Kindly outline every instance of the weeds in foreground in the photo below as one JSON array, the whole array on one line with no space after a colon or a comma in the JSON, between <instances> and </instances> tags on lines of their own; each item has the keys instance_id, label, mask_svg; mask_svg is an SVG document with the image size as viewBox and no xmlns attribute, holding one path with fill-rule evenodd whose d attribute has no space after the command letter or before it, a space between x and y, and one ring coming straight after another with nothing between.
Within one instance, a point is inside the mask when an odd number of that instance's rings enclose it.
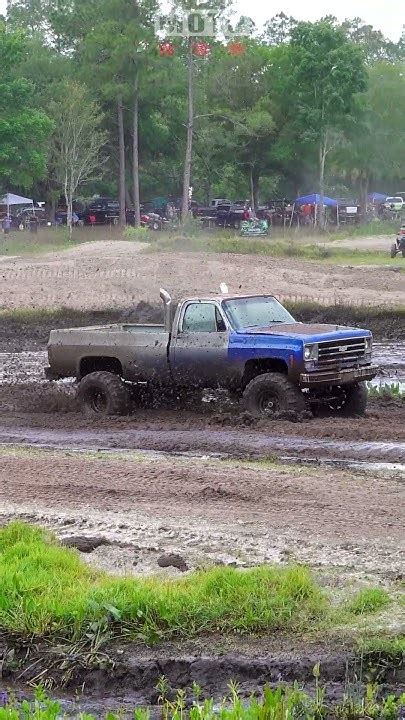
<instances>
[{"instance_id":1,"label":"weeds in foreground","mask_svg":"<svg viewBox=\"0 0 405 720\"><path fill-rule=\"evenodd\" d=\"M292 686L264 687L262 696L242 697L239 686L235 683L230 683L228 695L217 702L212 698L202 699L203 691L195 683L192 688L192 698L188 697L185 690L178 690L172 701L165 696L160 696L160 717L164 720L251 720L320 720L324 718L340 720L360 720L364 718L371 720L395 720L403 715L405 703L405 695L380 697L376 685L368 685L363 692L347 690L340 701L329 702L323 689L317 682L314 697L310 695L299 687L297 683ZM42 689L38 689L32 701L25 700L20 702L6 696L0 697L3 705L0 709L0 720L62 720L66 717L60 702L52 700L46 696ZM145 708L136 708L133 714L134 720L150 720L150 711ZM105 713L106 720L121 720L122 711ZM80 713L75 716L80 720L95 720L95 716L85 713Z\"/></svg>"},{"instance_id":2,"label":"weeds in foreground","mask_svg":"<svg viewBox=\"0 0 405 720\"><path fill-rule=\"evenodd\" d=\"M382 383L378 385L368 384L369 396L372 398L380 399L384 399L405 400L405 392L404 383L398 383Z\"/></svg>"}]
</instances>

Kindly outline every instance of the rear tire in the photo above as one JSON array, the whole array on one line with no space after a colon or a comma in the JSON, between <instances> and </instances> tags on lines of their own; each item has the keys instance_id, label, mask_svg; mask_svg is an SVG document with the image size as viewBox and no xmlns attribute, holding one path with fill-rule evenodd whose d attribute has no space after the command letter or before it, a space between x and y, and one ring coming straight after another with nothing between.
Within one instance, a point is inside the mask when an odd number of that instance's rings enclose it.
<instances>
[{"instance_id":1,"label":"rear tire","mask_svg":"<svg viewBox=\"0 0 405 720\"><path fill-rule=\"evenodd\" d=\"M270 418L279 413L288 413L299 414L305 411L305 399L303 394L286 376L279 373L265 373L254 378L247 386L243 394L243 403L245 410L254 417L259 418Z\"/></svg>"},{"instance_id":2,"label":"rear tire","mask_svg":"<svg viewBox=\"0 0 405 720\"><path fill-rule=\"evenodd\" d=\"M120 377L108 371L99 371L88 374L80 381L77 392L77 398L82 409L86 414L91 415L107 416L114 415L125 415L129 414L131 407L131 396L128 388Z\"/></svg>"},{"instance_id":3,"label":"rear tire","mask_svg":"<svg viewBox=\"0 0 405 720\"><path fill-rule=\"evenodd\" d=\"M391 247L391 258L395 258L397 253L397 248L396 244L393 244Z\"/></svg>"}]
</instances>

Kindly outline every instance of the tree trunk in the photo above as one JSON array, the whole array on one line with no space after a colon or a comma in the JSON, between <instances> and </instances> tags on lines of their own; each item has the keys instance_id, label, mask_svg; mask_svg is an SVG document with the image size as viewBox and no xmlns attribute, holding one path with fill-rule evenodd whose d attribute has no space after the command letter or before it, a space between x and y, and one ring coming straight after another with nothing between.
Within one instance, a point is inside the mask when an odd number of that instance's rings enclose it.
<instances>
[{"instance_id":1,"label":"tree trunk","mask_svg":"<svg viewBox=\"0 0 405 720\"><path fill-rule=\"evenodd\" d=\"M66 221L69 237L70 239L72 236L72 197L70 192L68 179L66 175L64 185L64 193L66 205L67 214Z\"/></svg>"},{"instance_id":2,"label":"tree trunk","mask_svg":"<svg viewBox=\"0 0 405 720\"><path fill-rule=\"evenodd\" d=\"M363 217L365 217L367 208L368 201L369 181L369 175L367 171L361 172L359 186L360 184L360 202L361 210Z\"/></svg>"},{"instance_id":3,"label":"tree trunk","mask_svg":"<svg viewBox=\"0 0 405 720\"><path fill-rule=\"evenodd\" d=\"M118 136L119 142L119 203L120 207L119 212L119 225L123 228L126 224L125 201L125 191L126 187L125 176L125 148L124 131L123 110L122 97L119 97L117 101Z\"/></svg>"},{"instance_id":4,"label":"tree trunk","mask_svg":"<svg viewBox=\"0 0 405 720\"><path fill-rule=\"evenodd\" d=\"M139 124L138 120L139 114L139 74L136 68L134 82L134 94L133 117L133 189L134 215L135 226L139 227L141 222L140 215L140 199L139 176Z\"/></svg>"},{"instance_id":5,"label":"tree trunk","mask_svg":"<svg viewBox=\"0 0 405 720\"><path fill-rule=\"evenodd\" d=\"M324 208L325 184L325 168L327 149L327 133L325 132L321 139L319 147L319 192L320 198L319 207L319 211L317 216L318 220L318 224L322 229L324 226L325 215Z\"/></svg>"},{"instance_id":6,"label":"tree trunk","mask_svg":"<svg viewBox=\"0 0 405 720\"><path fill-rule=\"evenodd\" d=\"M258 206L259 180L259 175L255 171L254 167L251 167L250 172L249 181L250 179L250 193L251 207L255 214Z\"/></svg>"},{"instance_id":7,"label":"tree trunk","mask_svg":"<svg viewBox=\"0 0 405 720\"><path fill-rule=\"evenodd\" d=\"M193 97L193 67L192 44L191 38L189 38L188 49L188 112L187 135L187 140L184 167L182 204L181 215L181 225L187 221L189 214L189 191L191 179L192 153L193 129L194 116Z\"/></svg>"},{"instance_id":8,"label":"tree trunk","mask_svg":"<svg viewBox=\"0 0 405 720\"><path fill-rule=\"evenodd\" d=\"M250 201L252 210L256 209L255 208L254 197L254 193L253 172L253 167L250 168L249 176L250 196Z\"/></svg>"}]
</instances>

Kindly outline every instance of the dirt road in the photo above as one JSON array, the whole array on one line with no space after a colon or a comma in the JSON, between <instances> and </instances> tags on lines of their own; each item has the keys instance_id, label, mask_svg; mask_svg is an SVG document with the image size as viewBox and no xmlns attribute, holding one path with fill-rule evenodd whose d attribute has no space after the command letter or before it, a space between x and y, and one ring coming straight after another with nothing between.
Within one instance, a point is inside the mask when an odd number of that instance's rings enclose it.
<instances>
[{"instance_id":1,"label":"dirt road","mask_svg":"<svg viewBox=\"0 0 405 720\"><path fill-rule=\"evenodd\" d=\"M126 241L85 243L67 251L52 253L31 258L3 258L0 264L1 273L0 306L4 308L26 307L45 308L72 307L78 309L129 307L140 301L157 301L159 287L166 286L175 296L217 292L221 282L226 281L233 292L269 292L281 297L314 300L327 304L340 303L387 305L405 303L405 286L402 274L395 268L373 267L356 267L322 264L290 258L274 258L251 255L188 253L141 253L142 244Z\"/></svg>"},{"instance_id":2,"label":"dirt road","mask_svg":"<svg viewBox=\"0 0 405 720\"><path fill-rule=\"evenodd\" d=\"M405 508L400 501L403 485L397 475L350 473L334 469L272 466L205 459L150 457L132 454L107 456L103 454L81 455L64 452L2 448L0 469L0 514L3 519L19 516L32 521L48 524L62 537L82 535L101 536L114 544L99 547L86 557L96 565L120 572L158 572L157 558L163 553L179 552L191 568L218 561L246 566L265 561L297 561L352 569L356 573L368 572L387 577L403 568L405 544L404 536Z\"/></svg>"}]
</instances>

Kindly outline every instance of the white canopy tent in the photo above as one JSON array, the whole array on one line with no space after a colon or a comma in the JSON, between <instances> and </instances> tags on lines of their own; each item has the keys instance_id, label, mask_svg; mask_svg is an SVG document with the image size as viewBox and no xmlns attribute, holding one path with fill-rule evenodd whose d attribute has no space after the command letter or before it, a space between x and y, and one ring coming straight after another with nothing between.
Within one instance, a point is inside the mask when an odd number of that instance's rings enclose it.
<instances>
[{"instance_id":1,"label":"white canopy tent","mask_svg":"<svg viewBox=\"0 0 405 720\"><path fill-rule=\"evenodd\" d=\"M7 193L4 197L0 199L0 206L7 206L7 215L11 214L10 213L10 206L19 205L32 205L34 208L34 203L32 199L27 198L11 193Z\"/></svg>"}]
</instances>

